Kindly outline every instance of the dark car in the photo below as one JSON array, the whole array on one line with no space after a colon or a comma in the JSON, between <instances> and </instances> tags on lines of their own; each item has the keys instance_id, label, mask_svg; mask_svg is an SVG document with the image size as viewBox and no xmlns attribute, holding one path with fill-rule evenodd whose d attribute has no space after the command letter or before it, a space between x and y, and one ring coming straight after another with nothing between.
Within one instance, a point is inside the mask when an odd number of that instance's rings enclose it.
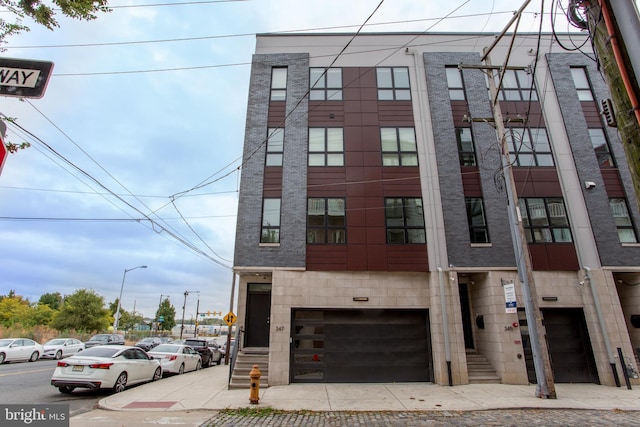
<instances>
[{"instance_id":1,"label":"dark car","mask_svg":"<svg viewBox=\"0 0 640 427\"><path fill-rule=\"evenodd\" d=\"M89 341L85 342L85 348L88 348L100 345L125 345L125 341L123 336L118 334L97 334L91 337Z\"/></svg>"},{"instance_id":2,"label":"dark car","mask_svg":"<svg viewBox=\"0 0 640 427\"><path fill-rule=\"evenodd\" d=\"M204 339L196 338L192 338L190 339L185 339L183 344L191 347L195 350L199 352L202 360L202 367L205 368L210 366L215 362L213 350L208 346L208 340Z\"/></svg>"},{"instance_id":3,"label":"dark car","mask_svg":"<svg viewBox=\"0 0 640 427\"><path fill-rule=\"evenodd\" d=\"M161 340L159 338L153 337L147 337L136 343L135 346L140 348L146 351L149 351L158 345L161 344Z\"/></svg>"},{"instance_id":4,"label":"dark car","mask_svg":"<svg viewBox=\"0 0 640 427\"><path fill-rule=\"evenodd\" d=\"M214 363L218 365L220 365L224 356L223 355L216 341L212 339L211 339L207 341L209 347L212 351L213 354L212 359L212 363Z\"/></svg>"}]
</instances>

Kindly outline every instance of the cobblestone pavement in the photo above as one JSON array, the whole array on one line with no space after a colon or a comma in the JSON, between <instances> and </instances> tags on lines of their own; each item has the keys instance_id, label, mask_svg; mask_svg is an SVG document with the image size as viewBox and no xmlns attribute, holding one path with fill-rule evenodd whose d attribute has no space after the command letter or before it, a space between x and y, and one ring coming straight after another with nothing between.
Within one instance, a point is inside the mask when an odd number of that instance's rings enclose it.
<instances>
[{"instance_id":1,"label":"cobblestone pavement","mask_svg":"<svg viewBox=\"0 0 640 427\"><path fill-rule=\"evenodd\" d=\"M336 427L340 426L357 427L407 427L430 426L436 427L463 426L540 426L596 426L635 427L640 425L640 412L618 411L543 409L512 409L477 411L381 412L323 412L301 411L280 411L264 409L256 412L243 412L239 410L222 411L202 426L206 427L255 427L264 426L291 427L295 426L308 427Z\"/></svg>"}]
</instances>

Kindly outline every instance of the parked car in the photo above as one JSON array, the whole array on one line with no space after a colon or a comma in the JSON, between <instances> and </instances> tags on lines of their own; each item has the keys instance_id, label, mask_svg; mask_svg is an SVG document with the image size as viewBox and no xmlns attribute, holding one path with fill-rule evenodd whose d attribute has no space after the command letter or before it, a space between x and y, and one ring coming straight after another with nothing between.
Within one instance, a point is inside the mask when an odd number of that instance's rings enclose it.
<instances>
[{"instance_id":1,"label":"parked car","mask_svg":"<svg viewBox=\"0 0 640 427\"><path fill-rule=\"evenodd\" d=\"M125 341L123 336L119 334L97 334L91 337L89 341L85 342L85 348L90 348L99 345L125 345Z\"/></svg>"},{"instance_id":2,"label":"parked car","mask_svg":"<svg viewBox=\"0 0 640 427\"><path fill-rule=\"evenodd\" d=\"M189 346L181 344L160 344L147 354L160 361L164 375L167 373L180 374L191 371L202 369L202 359L199 352Z\"/></svg>"},{"instance_id":3,"label":"parked car","mask_svg":"<svg viewBox=\"0 0 640 427\"><path fill-rule=\"evenodd\" d=\"M163 336L157 338L160 339L161 343L164 344L173 343L174 341L171 337Z\"/></svg>"},{"instance_id":4,"label":"parked car","mask_svg":"<svg viewBox=\"0 0 640 427\"><path fill-rule=\"evenodd\" d=\"M221 350L223 357L226 357L227 351L227 341L225 340L222 345ZM235 344L235 339L231 339L231 345L230 347L232 352Z\"/></svg>"},{"instance_id":5,"label":"parked car","mask_svg":"<svg viewBox=\"0 0 640 427\"><path fill-rule=\"evenodd\" d=\"M141 348L146 351L149 351L161 343L160 339L155 337L147 337L136 343L135 346Z\"/></svg>"},{"instance_id":6,"label":"parked car","mask_svg":"<svg viewBox=\"0 0 640 427\"><path fill-rule=\"evenodd\" d=\"M22 338L9 338L5 339L0 339L0 364L12 361L25 361L27 360L31 362L38 360L44 351L42 345L30 339Z\"/></svg>"},{"instance_id":7,"label":"parked car","mask_svg":"<svg viewBox=\"0 0 640 427\"><path fill-rule=\"evenodd\" d=\"M40 357L43 358L49 358L60 359L69 356L85 349L85 344L76 339L70 338L56 338L50 340L43 344L44 350Z\"/></svg>"},{"instance_id":8,"label":"parked car","mask_svg":"<svg viewBox=\"0 0 640 427\"><path fill-rule=\"evenodd\" d=\"M61 393L69 394L76 388L103 389L110 389L117 393L122 391L129 385L157 380L162 377L162 368L159 361L149 356L142 349L132 346L110 345L102 345L87 349L66 359L58 361L51 380L51 385L57 387Z\"/></svg>"},{"instance_id":9,"label":"parked car","mask_svg":"<svg viewBox=\"0 0 640 427\"><path fill-rule=\"evenodd\" d=\"M223 355L216 341L212 339L211 339L207 341L207 343L213 354L212 358L212 362L218 364L216 365L220 365L224 356Z\"/></svg>"},{"instance_id":10,"label":"parked car","mask_svg":"<svg viewBox=\"0 0 640 427\"><path fill-rule=\"evenodd\" d=\"M205 368L211 366L214 361L214 355L212 349L208 345L207 339L196 338L184 339L184 344L190 346L195 350L199 352L202 360L202 367Z\"/></svg>"}]
</instances>

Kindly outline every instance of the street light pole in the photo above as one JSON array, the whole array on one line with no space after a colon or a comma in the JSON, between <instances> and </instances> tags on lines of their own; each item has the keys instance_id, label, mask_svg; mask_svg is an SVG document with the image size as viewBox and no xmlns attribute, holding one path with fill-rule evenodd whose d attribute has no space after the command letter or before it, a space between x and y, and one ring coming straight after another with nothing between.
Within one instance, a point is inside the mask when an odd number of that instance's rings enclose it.
<instances>
[{"instance_id":1,"label":"street light pole","mask_svg":"<svg viewBox=\"0 0 640 427\"><path fill-rule=\"evenodd\" d=\"M187 296L191 293L198 293L198 305L199 303L199 291L185 291L184 293L184 297L183 310L181 326L180 334L180 338L181 340L183 336L184 326L184 321L186 305Z\"/></svg>"},{"instance_id":2,"label":"street light pole","mask_svg":"<svg viewBox=\"0 0 640 427\"><path fill-rule=\"evenodd\" d=\"M124 270L121 287L119 296L118 301L117 308L115 316L114 325L114 331L117 331L118 328L120 315L121 301L123 290L124 285L127 272L140 268L145 268L146 270L147 266L146 265L143 265L135 267L128 269L124 269Z\"/></svg>"}]
</instances>

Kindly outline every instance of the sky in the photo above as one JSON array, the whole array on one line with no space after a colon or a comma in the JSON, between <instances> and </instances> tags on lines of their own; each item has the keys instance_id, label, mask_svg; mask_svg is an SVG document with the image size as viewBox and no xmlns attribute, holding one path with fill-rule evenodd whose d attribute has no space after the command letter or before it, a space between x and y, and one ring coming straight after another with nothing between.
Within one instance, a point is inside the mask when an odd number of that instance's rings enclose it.
<instances>
[{"instance_id":1,"label":"sky","mask_svg":"<svg viewBox=\"0 0 640 427\"><path fill-rule=\"evenodd\" d=\"M194 318L199 300L199 311L229 311L241 155L244 136L250 68L256 34L270 32L355 32L371 16L363 32L449 32L458 31L499 33L525 0L453 0L446 2L418 0L217 0L112 0L112 11L86 23L57 15L60 27L50 31L26 20L32 31L8 38L0 57L52 61L55 65L43 98L25 99L0 96L0 114L16 119L16 124L8 123L7 139L14 143L29 142L31 147L9 156L0 175L0 296L12 291L36 303L43 293L71 294L79 289L92 289L108 303L117 299L122 288L122 309L154 318L160 299L170 298L180 319L186 291L185 319ZM536 33L540 24L540 0L528 4L519 29ZM551 1L544 2L543 30L549 31ZM555 31L564 32L572 29L559 13Z\"/></svg>"}]
</instances>

